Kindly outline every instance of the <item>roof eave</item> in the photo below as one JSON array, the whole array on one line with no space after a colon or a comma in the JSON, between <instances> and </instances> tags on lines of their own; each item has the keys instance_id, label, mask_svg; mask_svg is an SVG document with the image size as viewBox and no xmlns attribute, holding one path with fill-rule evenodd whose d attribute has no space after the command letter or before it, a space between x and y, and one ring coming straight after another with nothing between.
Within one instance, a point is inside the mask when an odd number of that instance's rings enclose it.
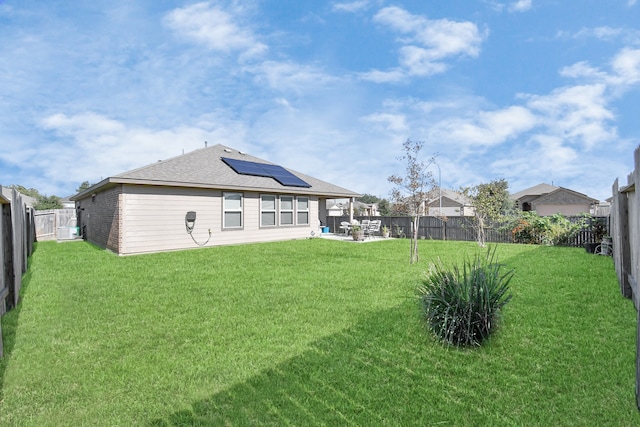
<instances>
[{"instance_id":1,"label":"roof eave","mask_svg":"<svg viewBox=\"0 0 640 427\"><path fill-rule=\"evenodd\" d=\"M89 195L109 188L119 184L140 185L167 187L199 188L206 189L230 190L234 191L274 193L283 194L299 194L312 195L329 198L342 198L361 197L361 194L350 192L323 192L304 187L284 187L281 189L252 187L236 185L225 185L201 183L190 183L170 181L150 180L110 177L69 198L72 201L77 201L83 199Z\"/></svg>"}]
</instances>

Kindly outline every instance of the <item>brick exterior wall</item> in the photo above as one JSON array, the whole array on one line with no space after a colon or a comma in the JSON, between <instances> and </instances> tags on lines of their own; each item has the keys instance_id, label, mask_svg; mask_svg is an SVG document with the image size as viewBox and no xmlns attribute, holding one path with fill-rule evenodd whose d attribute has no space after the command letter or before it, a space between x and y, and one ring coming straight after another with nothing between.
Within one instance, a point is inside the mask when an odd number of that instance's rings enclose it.
<instances>
[{"instance_id":1,"label":"brick exterior wall","mask_svg":"<svg viewBox=\"0 0 640 427\"><path fill-rule=\"evenodd\" d=\"M79 213L79 223L85 239L99 246L104 247L118 254L121 244L121 229L122 221L120 208L122 199L122 184L117 186L95 194L95 196L90 195L79 201L80 212Z\"/></svg>"}]
</instances>

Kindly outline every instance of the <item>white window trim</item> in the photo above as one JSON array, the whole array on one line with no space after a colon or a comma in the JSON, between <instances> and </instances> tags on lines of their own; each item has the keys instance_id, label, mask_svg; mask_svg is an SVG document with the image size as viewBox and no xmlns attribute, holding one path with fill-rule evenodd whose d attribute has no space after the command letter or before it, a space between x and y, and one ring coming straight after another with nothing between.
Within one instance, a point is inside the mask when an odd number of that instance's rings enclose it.
<instances>
[{"instance_id":1,"label":"white window trim","mask_svg":"<svg viewBox=\"0 0 640 427\"><path fill-rule=\"evenodd\" d=\"M279 226L284 227L290 227L296 225L296 197L292 195L281 195L279 198L279 213L278 211ZM290 198L291 202L291 209L282 209L282 198ZM282 214L287 212L291 213L291 223L282 224Z\"/></svg>"},{"instance_id":2,"label":"white window trim","mask_svg":"<svg viewBox=\"0 0 640 427\"><path fill-rule=\"evenodd\" d=\"M223 229L236 229L236 230L244 228L244 194L240 192L223 192L223 204L222 202L223 208ZM226 213L240 212L240 226L227 226L226 221ZM229 195L240 195L240 209L227 209L226 203Z\"/></svg>"},{"instance_id":3,"label":"white window trim","mask_svg":"<svg viewBox=\"0 0 640 427\"><path fill-rule=\"evenodd\" d=\"M271 194L260 194L260 227L269 228L273 228L278 226L278 222L279 218L278 209L279 199L277 195ZM262 222L262 214L268 212L274 212L274 224L270 225L264 225ZM274 202L274 209L265 209L263 205L263 197L272 197Z\"/></svg>"},{"instance_id":4,"label":"white window trim","mask_svg":"<svg viewBox=\"0 0 640 427\"><path fill-rule=\"evenodd\" d=\"M307 196L304 196L300 197L296 197L295 204L295 219L296 225L310 225L310 198ZM298 213L300 213L301 212L306 212L307 214L307 222L305 223L300 223L298 220ZM305 209L299 209L299 201L302 199L306 199L307 208Z\"/></svg>"}]
</instances>

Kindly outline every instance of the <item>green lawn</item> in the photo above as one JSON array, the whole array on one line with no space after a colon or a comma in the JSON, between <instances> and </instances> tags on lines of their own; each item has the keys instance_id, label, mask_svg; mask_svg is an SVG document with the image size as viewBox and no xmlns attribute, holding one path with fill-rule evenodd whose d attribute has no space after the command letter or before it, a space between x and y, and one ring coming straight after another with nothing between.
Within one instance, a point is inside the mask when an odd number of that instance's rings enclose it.
<instances>
[{"instance_id":1,"label":"green lawn","mask_svg":"<svg viewBox=\"0 0 640 427\"><path fill-rule=\"evenodd\" d=\"M440 256L447 264L479 250L474 243L421 241L421 264L409 266L409 241L393 240L362 244L316 239L124 257L118 257L83 242L38 244L25 279L21 306L2 318L7 356L0 362L0 425L61 426L286 425L389 426L428 425L640 425L640 415L634 403L636 314L632 302L620 296L611 259L588 254L581 249L501 244L496 251L500 261L517 271L511 283L513 299L505 308L500 330L485 346L468 351L445 347L433 341L419 318L415 289L430 260Z\"/></svg>"}]
</instances>

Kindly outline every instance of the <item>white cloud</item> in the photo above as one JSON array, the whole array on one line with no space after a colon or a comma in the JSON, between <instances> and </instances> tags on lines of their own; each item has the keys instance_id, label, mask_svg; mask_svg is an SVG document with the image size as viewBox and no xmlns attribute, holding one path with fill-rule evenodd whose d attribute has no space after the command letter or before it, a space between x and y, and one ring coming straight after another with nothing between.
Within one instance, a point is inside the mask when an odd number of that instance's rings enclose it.
<instances>
[{"instance_id":1,"label":"white cloud","mask_svg":"<svg viewBox=\"0 0 640 427\"><path fill-rule=\"evenodd\" d=\"M612 80L617 84L626 86L635 84L640 82L640 49L636 49L624 48L615 56L612 62L612 69L616 74Z\"/></svg>"},{"instance_id":2,"label":"white cloud","mask_svg":"<svg viewBox=\"0 0 640 427\"><path fill-rule=\"evenodd\" d=\"M381 126L383 130L389 132L406 134L409 130L405 116L401 114L381 113L375 113L366 116L361 119L363 122L372 124L377 126Z\"/></svg>"},{"instance_id":3,"label":"white cloud","mask_svg":"<svg viewBox=\"0 0 640 427\"><path fill-rule=\"evenodd\" d=\"M376 70L372 70L368 72L360 73L357 75L363 80L370 81L376 83L399 83L405 80L406 76L405 72L400 68L396 68L386 71Z\"/></svg>"},{"instance_id":4,"label":"white cloud","mask_svg":"<svg viewBox=\"0 0 640 427\"><path fill-rule=\"evenodd\" d=\"M620 92L624 92L627 88L640 82L640 49L623 48L610 60L611 72L602 71L598 68L591 66L587 61L581 61L570 66L564 67L559 71L562 76L574 78L582 78L595 83L605 85L613 91Z\"/></svg>"},{"instance_id":5,"label":"white cloud","mask_svg":"<svg viewBox=\"0 0 640 427\"><path fill-rule=\"evenodd\" d=\"M480 32L475 24L471 22L459 22L446 19L431 20L419 15L414 15L401 8L394 6L381 8L372 20L401 34L398 40L402 45L399 52L399 60L402 68L389 71L373 70L367 73L361 73L361 78L377 82L397 82L408 76L427 76L444 72L447 68L447 64L442 61L448 58L463 56L476 57L479 53L481 43L485 35Z\"/></svg>"},{"instance_id":6,"label":"white cloud","mask_svg":"<svg viewBox=\"0 0 640 427\"><path fill-rule=\"evenodd\" d=\"M265 84L274 89L282 91L291 91L296 93L313 91L314 88L321 87L337 81L338 79L311 65L307 65L291 62L266 61L257 65L246 67L245 70L254 74L256 79L259 83Z\"/></svg>"},{"instance_id":7,"label":"white cloud","mask_svg":"<svg viewBox=\"0 0 640 427\"><path fill-rule=\"evenodd\" d=\"M537 112L551 133L561 137L569 143L579 144L590 150L596 143L612 141L616 136L616 131L611 123L615 117L608 107L608 101L605 95L606 86L602 84L593 84L560 88L553 91L548 95L538 96L530 96L526 105Z\"/></svg>"},{"instance_id":8,"label":"white cloud","mask_svg":"<svg viewBox=\"0 0 640 427\"><path fill-rule=\"evenodd\" d=\"M183 150L188 151L204 147L204 141L215 143L225 143L236 147L246 134L242 125L211 114L198 120L195 126L184 125L175 128L155 129L128 125L123 122L92 112L85 112L70 116L59 112L42 119L42 128L65 140L66 144L57 144L40 148L39 155L32 157L33 166L45 171L46 176L52 179L81 182L87 180L95 183L101 179L161 160L182 154Z\"/></svg>"},{"instance_id":9,"label":"white cloud","mask_svg":"<svg viewBox=\"0 0 640 427\"><path fill-rule=\"evenodd\" d=\"M634 6L637 2L637 0L628 0L627 5L630 6Z\"/></svg>"},{"instance_id":10,"label":"white cloud","mask_svg":"<svg viewBox=\"0 0 640 427\"><path fill-rule=\"evenodd\" d=\"M513 106L500 110L478 112L473 118L465 119L452 119L444 120L436 125L440 137L454 143L458 146L472 147L500 145L506 141L532 129L537 123L537 118L532 112L522 106Z\"/></svg>"},{"instance_id":11,"label":"white cloud","mask_svg":"<svg viewBox=\"0 0 640 427\"><path fill-rule=\"evenodd\" d=\"M528 180L535 182L547 182L560 180L574 176L581 171L580 153L574 148L565 145L561 137L541 134L532 137L507 155L490 163L490 170L501 175L514 177L515 182L511 182L514 191L530 185L522 185L518 183L518 175L526 175Z\"/></svg>"},{"instance_id":12,"label":"white cloud","mask_svg":"<svg viewBox=\"0 0 640 427\"><path fill-rule=\"evenodd\" d=\"M332 10L340 12L349 12L351 13L366 9L369 6L370 2L369 0L357 0L357 1L334 3L332 5Z\"/></svg>"},{"instance_id":13,"label":"white cloud","mask_svg":"<svg viewBox=\"0 0 640 427\"><path fill-rule=\"evenodd\" d=\"M532 0L518 0L508 3L497 2L499 1L486 0L485 2L493 9L498 12L503 12L505 9L509 12L524 12L530 10L532 6Z\"/></svg>"},{"instance_id":14,"label":"white cloud","mask_svg":"<svg viewBox=\"0 0 640 427\"><path fill-rule=\"evenodd\" d=\"M511 12L523 12L528 10L531 9L532 5L532 0L517 0L517 1L510 3L508 9Z\"/></svg>"},{"instance_id":15,"label":"white cloud","mask_svg":"<svg viewBox=\"0 0 640 427\"><path fill-rule=\"evenodd\" d=\"M595 38L601 40L612 40L625 34L625 30L618 28L614 28L606 26L602 26L593 28L584 27L579 30L574 32L564 31L559 31L556 35L557 38L567 39L574 39Z\"/></svg>"},{"instance_id":16,"label":"white cloud","mask_svg":"<svg viewBox=\"0 0 640 427\"><path fill-rule=\"evenodd\" d=\"M182 8L175 9L166 15L164 21L166 25L180 35L186 38L202 44L213 50L226 52L235 51L241 51L250 56L260 54L267 50L267 46L259 41L251 30L247 28L247 24L239 21L239 11L226 11L219 5L209 2L201 2Z\"/></svg>"},{"instance_id":17,"label":"white cloud","mask_svg":"<svg viewBox=\"0 0 640 427\"><path fill-rule=\"evenodd\" d=\"M559 72L561 76L573 78L582 78L593 79L601 81L607 78L607 74L601 71L597 68L593 67L586 62L582 61L569 66L563 67Z\"/></svg>"}]
</instances>

